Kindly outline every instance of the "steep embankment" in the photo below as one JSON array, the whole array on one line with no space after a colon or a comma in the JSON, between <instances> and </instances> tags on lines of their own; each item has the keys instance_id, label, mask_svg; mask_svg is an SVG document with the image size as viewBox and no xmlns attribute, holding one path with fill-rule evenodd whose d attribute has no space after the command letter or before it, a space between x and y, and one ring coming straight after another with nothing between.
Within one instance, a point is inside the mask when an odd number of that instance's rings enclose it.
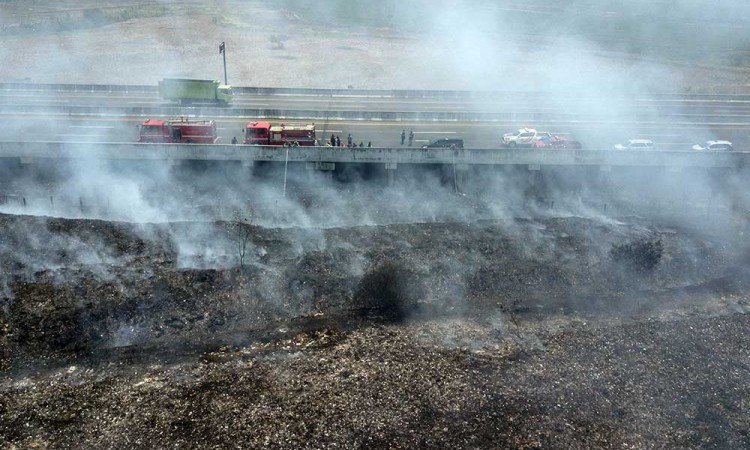
<instances>
[{"instance_id":1,"label":"steep embankment","mask_svg":"<svg viewBox=\"0 0 750 450\"><path fill-rule=\"evenodd\" d=\"M337 448L588 448L661 447L684 448L738 448L750 444L745 406L750 399L748 323L743 251L729 239L654 226L575 218L474 223L433 223L328 229L250 229L245 269L235 268L239 249L226 224L191 223L147 225L0 215L2 355L4 374L0 379L0 441L11 447L150 448L158 447Z\"/></svg>"},{"instance_id":2,"label":"steep embankment","mask_svg":"<svg viewBox=\"0 0 750 450\"><path fill-rule=\"evenodd\" d=\"M542 320L561 315L614 317L651 314L675 306L705 305L702 292L742 290L741 250L719 240L671 229L574 218L463 223L432 223L325 229L249 229L244 268L237 267L239 245L228 223L190 223L147 225L1 215L4 232L0 246L2 265L4 354L44 355L50 353L77 354L104 348L131 346L212 346L243 341L242 337L263 335L292 319L335 321L428 319L433 316L463 316L478 318L507 314L508 318Z\"/></svg>"}]
</instances>

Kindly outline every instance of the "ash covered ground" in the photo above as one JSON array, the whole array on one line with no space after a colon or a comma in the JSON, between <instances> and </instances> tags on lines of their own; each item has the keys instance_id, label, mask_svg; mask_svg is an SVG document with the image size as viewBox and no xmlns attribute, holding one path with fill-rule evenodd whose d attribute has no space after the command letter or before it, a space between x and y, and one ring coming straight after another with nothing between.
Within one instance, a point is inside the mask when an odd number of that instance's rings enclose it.
<instances>
[{"instance_id":1,"label":"ash covered ground","mask_svg":"<svg viewBox=\"0 0 750 450\"><path fill-rule=\"evenodd\" d=\"M6 189L11 176L0 176L1 191L27 206L1 205L0 250L0 448L750 448L750 359L745 221L726 217L726 209L710 209L716 192L664 201L658 189L648 214L634 215L601 202L574 215L558 206L543 214L473 209L477 197L445 196L416 182L395 195L360 188L343 208L317 208L347 193L327 193L269 218L269 209L284 210L289 204L245 179L218 175L206 183L251 187L251 194L192 195L169 183L149 188L149 182L125 180L119 169L99 175L89 160L49 191L39 179ZM497 25L483 9L458 6L409 13L428 30L367 24L368 16L348 26L260 2L166 3L117 2L96 7L127 5L125 11L97 12L86 1L62 15L46 2L26 1L3 4L3 81L150 84L168 76L222 78L217 45L225 40L229 53L229 80L233 85L401 89L538 90L558 95L586 94L575 106L610 112L613 96L642 98L648 92L747 93L746 50L716 38L720 58L698 64L658 38L667 17L683 30L678 14L659 14L653 31L630 33L637 47L664 48L659 59L566 36L556 26L515 33ZM245 268L240 266L227 213L217 222L188 206L224 200L234 209L252 195L265 200L251 221ZM694 36L676 48L705 49L707 9L698 7ZM484 193L483 202L526 196L514 181ZM707 186L688 175L669 184L669 192ZM366 205L383 196L398 207L376 209ZM164 196L151 202L141 196L143 186ZM747 28L741 24L711 29L740 34ZM745 192L744 181L721 192ZM108 194L94 201L79 193Z\"/></svg>"},{"instance_id":2,"label":"ash covered ground","mask_svg":"<svg viewBox=\"0 0 750 450\"><path fill-rule=\"evenodd\" d=\"M648 221L634 216L617 219L560 216L325 227L274 227L250 225L244 268L237 265L231 221L143 224L97 220L1 215L0 256L2 267L0 438L9 448L434 448L745 448L749 446L750 344L748 336L747 255L739 227L720 225L717 215L703 224ZM185 263L185 236L193 236L192 257L213 253L210 264Z\"/></svg>"}]
</instances>

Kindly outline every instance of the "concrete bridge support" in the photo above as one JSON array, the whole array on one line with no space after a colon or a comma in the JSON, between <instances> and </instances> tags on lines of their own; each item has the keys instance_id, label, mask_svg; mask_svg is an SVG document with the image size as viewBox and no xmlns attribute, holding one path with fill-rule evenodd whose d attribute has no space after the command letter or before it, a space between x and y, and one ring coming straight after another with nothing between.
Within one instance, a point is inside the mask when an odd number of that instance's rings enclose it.
<instances>
[{"instance_id":1,"label":"concrete bridge support","mask_svg":"<svg viewBox=\"0 0 750 450\"><path fill-rule=\"evenodd\" d=\"M306 163L305 166L308 173L310 179L312 180L316 173L322 174L325 179L330 180L333 178L333 173L335 169L335 163L329 162L323 162L318 161L314 162Z\"/></svg>"},{"instance_id":2,"label":"concrete bridge support","mask_svg":"<svg viewBox=\"0 0 750 450\"><path fill-rule=\"evenodd\" d=\"M246 174L247 176L252 177L254 174L255 166L255 162L251 160L242 160L241 162L241 166L243 170Z\"/></svg>"},{"instance_id":3,"label":"concrete bridge support","mask_svg":"<svg viewBox=\"0 0 750 450\"><path fill-rule=\"evenodd\" d=\"M612 177L611 179L612 166L607 165L599 166L599 170L597 176L596 185L598 190L603 194L607 194L611 193L612 189Z\"/></svg>"},{"instance_id":4,"label":"concrete bridge support","mask_svg":"<svg viewBox=\"0 0 750 450\"><path fill-rule=\"evenodd\" d=\"M467 185L469 168L468 164L454 164L454 185L456 193L465 193Z\"/></svg>"},{"instance_id":5,"label":"concrete bridge support","mask_svg":"<svg viewBox=\"0 0 750 450\"><path fill-rule=\"evenodd\" d=\"M542 179L541 166L538 164L529 164L527 167L528 171L528 175L529 185L531 189L536 191L541 187Z\"/></svg>"},{"instance_id":6,"label":"concrete bridge support","mask_svg":"<svg viewBox=\"0 0 750 450\"><path fill-rule=\"evenodd\" d=\"M385 168L387 175L387 182L389 187L393 186L395 183L395 175L397 167L397 163L385 163Z\"/></svg>"}]
</instances>

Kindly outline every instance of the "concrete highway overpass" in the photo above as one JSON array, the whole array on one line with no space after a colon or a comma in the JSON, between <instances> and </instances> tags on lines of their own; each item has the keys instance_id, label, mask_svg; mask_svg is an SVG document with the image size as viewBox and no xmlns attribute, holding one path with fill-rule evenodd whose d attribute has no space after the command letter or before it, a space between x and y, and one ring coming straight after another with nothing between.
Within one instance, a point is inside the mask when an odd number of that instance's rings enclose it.
<instances>
[{"instance_id":1,"label":"concrete highway overpass","mask_svg":"<svg viewBox=\"0 0 750 450\"><path fill-rule=\"evenodd\" d=\"M229 145L110 143L41 142L0 142L0 159L20 161L24 164L33 164L36 160L87 159L132 161L165 161L175 163L182 161L234 161L249 165L256 162L303 163L317 164L320 170L331 170L338 163L384 164L393 169L400 164L430 164L467 166L478 165L527 165L533 170L546 166L599 166L605 169L620 166L626 167L703 168L742 168L750 166L750 152L670 151L636 151L479 148L458 149L384 148L292 147Z\"/></svg>"}]
</instances>

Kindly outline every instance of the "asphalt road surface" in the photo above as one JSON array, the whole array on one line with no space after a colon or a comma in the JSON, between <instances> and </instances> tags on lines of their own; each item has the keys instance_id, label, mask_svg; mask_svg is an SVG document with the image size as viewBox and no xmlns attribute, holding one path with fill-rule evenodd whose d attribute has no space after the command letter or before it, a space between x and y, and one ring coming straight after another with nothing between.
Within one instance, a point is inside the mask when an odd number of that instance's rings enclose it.
<instances>
[{"instance_id":1,"label":"asphalt road surface","mask_svg":"<svg viewBox=\"0 0 750 450\"><path fill-rule=\"evenodd\" d=\"M279 94L269 95L236 93L229 108L300 109L351 111L383 111L398 112L402 111L457 112L558 112L564 110L570 112L584 112L593 105L597 107L610 107L614 111L651 111L663 115L688 114L750 115L750 100L729 96L724 99L681 97L633 98L614 98L600 99L577 96L557 97L531 93L480 95L469 98L405 98L388 96L389 91L383 91L383 95L327 95ZM0 94L0 102L6 105L63 105L156 107L175 105L154 94L112 92L63 92L43 90L2 90Z\"/></svg>"},{"instance_id":2,"label":"asphalt road surface","mask_svg":"<svg viewBox=\"0 0 750 450\"><path fill-rule=\"evenodd\" d=\"M467 147L498 147L502 134L523 127L532 127L581 141L586 149L610 149L615 144L633 138L652 139L658 147L671 150L689 149L693 144L711 139L727 139L733 141L737 150L744 150L750 134L750 102L741 97L730 96L715 98L664 96L647 99L588 99L579 97L549 98L537 93L477 95L473 98L399 98L389 96L390 91L383 91L383 95L311 95L295 94L273 95L237 94L228 110L259 108L264 109L319 111L319 119L264 118L274 123L304 123L315 122L318 140L327 141L331 134L341 135L343 141L350 132L355 142L381 147L399 146L401 130L415 133L414 146L422 145L437 137L462 137ZM12 112L12 106L49 106L153 107L176 106L152 94L137 93L71 92L39 90L2 90L0 94L0 103L9 109L1 114L6 124L0 128L0 140L13 141L116 142L134 142L137 138L137 124L148 118L144 116L104 116L21 114ZM602 118L597 121L560 120L527 122L511 121L398 121L376 120L327 120L327 111L481 112L584 113ZM258 117L201 117L205 119L216 119L221 143L229 143L235 135L242 142L241 132L245 124ZM720 119L731 115L732 120L711 120L712 115ZM579 111L587 105L596 105L595 109ZM602 110L602 105L612 106ZM186 108L188 116L192 109Z\"/></svg>"},{"instance_id":3,"label":"asphalt road surface","mask_svg":"<svg viewBox=\"0 0 750 450\"><path fill-rule=\"evenodd\" d=\"M415 134L414 146L420 146L438 137L459 137L464 139L466 147L489 148L500 146L501 134L529 124L509 122L399 122L377 121L314 121L317 129L316 137L323 143L329 139L331 134L339 135L344 142L350 132L354 141L366 145L370 142L376 147L392 147L400 145L400 132L404 130L408 133L413 130ZM732 140L736 150L744 150L743 143L750 134L750 125L712 126L697 130L693 125L635 124L624 124L538 123L533 125L540 129L581 141L586 149L610 149L614 144L633 137L653 140L658 147L674 150L689 149L691 145L716 136ZM135 142L137 138L137 125L147 117L55 116L11 116L5 115L5 127L0 128L0 140L9 141L113 142ZM217 119L219 143L229 143L234 136L241 142L243 129L248 122L257 119L239 117ZM275 123L305 123L303 120L270 120Z\"/></svg>"}]
</instances>

